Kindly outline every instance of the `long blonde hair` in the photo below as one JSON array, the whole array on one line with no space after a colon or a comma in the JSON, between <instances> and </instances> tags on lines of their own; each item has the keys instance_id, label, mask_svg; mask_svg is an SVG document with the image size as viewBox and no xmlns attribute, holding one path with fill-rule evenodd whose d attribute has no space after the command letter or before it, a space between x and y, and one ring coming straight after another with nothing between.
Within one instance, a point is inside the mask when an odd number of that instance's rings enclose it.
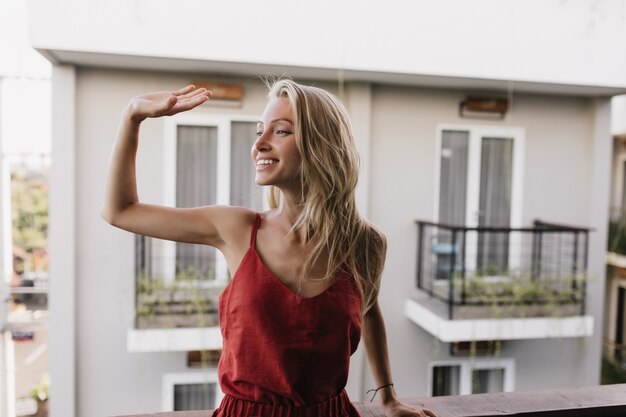
<instances>
[{"instance_id":1,"label":"long blonde hair","mask_svg":"<svg viewBox=\"0 0 626 417\"><path fill-rule=\"evenodd\" d=\"M376 301L386 254L386 240L383 233L359 214L356 206L355 191L358 179L359 158L346 109L333 95L320 88L302 85L287 79L282 79L269 86L269 99L287 98L293 112L294 136L302 161L300 174L302 211L292 226L292 231L297 229L305 231L305 238L312 248L304 261L302 277L307 277L317 259L328 254L325 278L330 278L340 271L345 271L353 277L361 297L361 311L364 315ZM280 190L272 186L268 197L270 207L277 208L280 203Z\"/></svg>"}]
</instances>

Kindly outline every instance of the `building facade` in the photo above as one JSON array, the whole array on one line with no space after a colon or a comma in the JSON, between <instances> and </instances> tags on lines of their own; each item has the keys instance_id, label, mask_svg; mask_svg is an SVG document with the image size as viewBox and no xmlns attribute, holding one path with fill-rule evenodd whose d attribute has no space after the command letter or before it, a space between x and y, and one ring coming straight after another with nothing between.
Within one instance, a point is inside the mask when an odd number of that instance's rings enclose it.
<instances>
[{"instance_id":1,"label":"building facade","mask_svg":"<svg viewBox=\"0 0 626 417\"><path fill-rule=\"evenodd\" d=\"M611 153L610 97L626 92L626 61L610 51L625 28L610 5L548 3L541 16L529 2L495 6L488 2L465 3L448 1L394 15L378 1L363 10L347 3L310 6L290 4L206 5L196 1L173 7L167 2L94 4L31 1L31 44L53 62L53 165L51 183L51 416L103 416L167 410L191 404L198 384L209 401L219 401L213 366L193 367L195 351L219 352L221 342L212 301L227 280L219 254L141 238L113 228L100 218L108 160L122 109L132 97L148 91L177 89L189 83L206 83L226 89L221 98L179 117L146 121L142 126L137 169L139 195L144 202L173 205L223 203L263 209L263 191L251 187L245 161L254 136L251 129L266 103L266 88L258 75L281 74L328 89L342 99L350 114L362 161L358 198L360 210L386 233L389 246L380 299L386 322L394 382L400 397L593 385L599 383ZM374 385L361 349L353 356L348 392L355 401L366 400L365 391ZM190 199L192 192L181 190L187 176L203 178L202 201ZM193 16L214 16L205 23L172 26L172 21L186 21ZM559 22L561 37L555 37L551 22ZM53 25L46 16L61 11ZM277 20L276 9L290 17ZM188 304L200 295L202 303Z\"/></svg>"}]
</instances>

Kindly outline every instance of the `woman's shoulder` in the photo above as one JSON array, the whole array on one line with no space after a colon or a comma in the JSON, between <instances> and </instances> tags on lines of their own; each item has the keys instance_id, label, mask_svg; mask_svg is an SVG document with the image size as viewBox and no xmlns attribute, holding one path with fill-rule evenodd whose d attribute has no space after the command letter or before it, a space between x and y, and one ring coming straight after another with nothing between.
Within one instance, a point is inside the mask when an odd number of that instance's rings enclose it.
<instances>
[{"instance_id":1,"label":"woman's shoulder","mask_svg":"<svg viewBox=\"0 0 626 417\"><path fill-rule=\"evenodd\" d=\"M254 223L258 213L246 207L223 205L206 206L207 216L211 216L214 220L221 236L225 242L229 242L238 241L242 235L248 233Z\"/></svg>"},{"instance_id":2,"label":"woman's shoulder","mask_svg":"<svg viewBox=\"0 0 626 417\"><path fill-rule=\"evenodd\" d=\"M384 233L380 228L370 221L366 219L362 219L362 229L364 237L368 242L386 246L386 237Z\"/></svg>"}]
</instances>

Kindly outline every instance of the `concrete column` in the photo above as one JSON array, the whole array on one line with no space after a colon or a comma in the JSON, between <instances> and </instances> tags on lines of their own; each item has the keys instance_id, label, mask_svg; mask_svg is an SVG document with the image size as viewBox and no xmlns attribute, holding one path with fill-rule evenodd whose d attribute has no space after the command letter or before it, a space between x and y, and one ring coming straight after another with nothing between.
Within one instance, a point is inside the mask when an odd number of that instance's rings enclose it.
<instances>
[{"instance_id":1,"label":"concrete column","mask_svg":"<svg viewBox=\"0 0 626 417\"><path fill-rule=\"evenodd\" d=\"M616 96L612 98L612 112L613 112L611 120L611 133L614 135L626 135L626 94L624 95Z\"/></svg>"},{"instance_id":2,"label":"concrete column","mask_svg":"<svg viewBox=\"0 0 626 417\"><path fill-rule=\"evenodd\" d=\"M4 151L2 132L2 110L1 106L2 96L3 79L0 75L0 415L11 417L15 415L14 375L12 371L13 367L12 340L8 331L5 335L5 329L8 312L9 285L12 275L12 235L11 202L10 172L7 158Z\"/></svg>"},{"instance_id":3,"label":"concrete column","mask_svg":"<svg viewBox=\"0 0 626 417\"><path fill-rule=\"evenodd\" d=\"M371 136L371 115L372 99L371 84L367 83L347 83L345 90L345 105L350 115L353 132L357 147L359 152L361 164L359 181L356 193L357 204L361 214L367 217L369 210L369 184L370 162Z\"/></svg>"},{"instance_id":4,"label":"concrete column","mask_svg":"<svg viewBox=\"0 0 626 417\"><path fill-rule=\"evenodd\" d=\"M368 217L369 209L369 185L371 134L371 83L347 83L345 88L344 103L350 115L353 133L360 157L360 175L356 193L357 207L363 216ZM351 358L350 373L346 389L352 401L364 401L365 383L365 373L368 368L363 343L361 343L358 349Z\"/></svg>"},{"instance_id":5,"label":"concrete column","mask_svg":"<svg viewBox=\"0 0 626 417\"><path fill-rule=\"evenodd\" d=\"M12 232L11 209L11 203L10 170L7 157L4 151L2 132L2 110L1 105L3 93L3 79L0 75L0 331L2 331L6 323L8 304L5 300L9 297L8 289L12 274Z\"/></svg>"},{"instance_id":6,"label":"concrete column","mask_svg":"<svg viewBox=\"0 0 626 417\"><path fill-rule=\"evenodd\" d=\"M607 246L608 217L610 200L611 166L613 143L611 132L611 111L610 98L599 98L592 101L594 120L591 154L590 209L588 224L594 229L589 236L588 270L589 282L587 286L587 297L586 314L594 316L594 333L589 340L582 359L586 362L584 379L587 386L599 384L602 348L602 335L603 303L605 291L605 261Z\"/></svg>"},{"instance_id":7,"label":"concrete column","mask_svg":"<svg viewBox=\"0 0 626 417\"><path fill-rule=\"evenodd\" d=\"M76 301L75 297L76 289L76 148L75 130L76 110L75 100L76 92L76 76L74 67L54 65L52 72L52 139L49 211L50 215L49 236L49 247L51 260L49 301L50 319L50 357L51 388L49 409L50 417L76 417Z\"/></svg>"}]
</instances>

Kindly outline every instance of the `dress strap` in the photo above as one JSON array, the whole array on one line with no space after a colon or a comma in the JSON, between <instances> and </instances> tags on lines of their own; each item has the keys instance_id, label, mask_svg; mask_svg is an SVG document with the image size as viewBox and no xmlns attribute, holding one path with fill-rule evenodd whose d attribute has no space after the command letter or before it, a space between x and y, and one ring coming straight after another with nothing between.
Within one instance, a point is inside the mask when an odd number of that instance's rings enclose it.
<instances>
[{"instance_id":1,"label":"dress strap","mask_svg":"<svg viewBox=\"0 0 626 417\"><path fill-rule=\"evenodd\" d=\"M250 245L251 247L255 245L257 232L259 226L261 221L261 217L259 213L256 213L255 221L254 221L251 233L250 240Z\"/></svg>"}]
</instances>

